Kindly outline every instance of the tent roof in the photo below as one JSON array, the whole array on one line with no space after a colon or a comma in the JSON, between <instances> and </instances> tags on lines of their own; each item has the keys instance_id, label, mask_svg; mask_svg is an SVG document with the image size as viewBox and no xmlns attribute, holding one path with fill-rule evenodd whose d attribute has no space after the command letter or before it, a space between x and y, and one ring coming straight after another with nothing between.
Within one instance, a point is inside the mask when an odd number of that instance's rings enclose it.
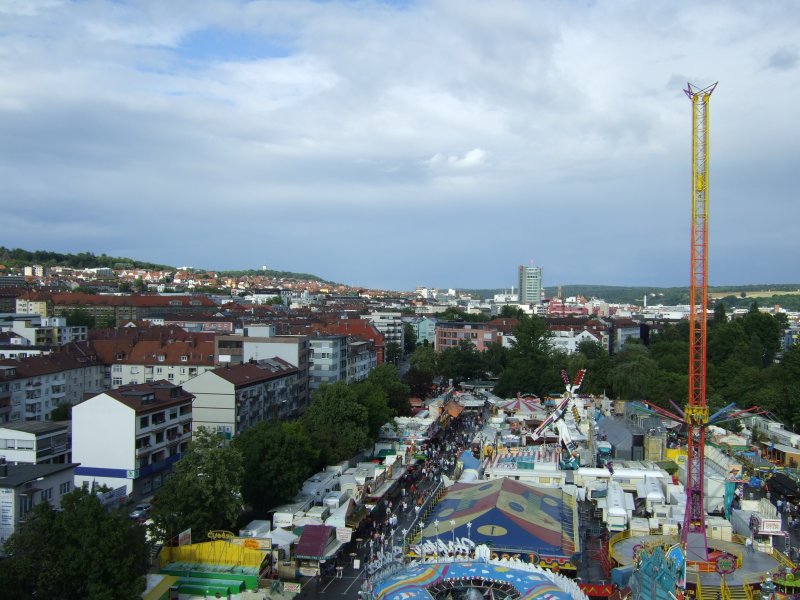
<instances>
[{"instance_id":1,"label":"tent roof","mask_svg":"<svg viewBox=\"0 0 800 600\"><path fill-rule=\"evenodd\" d=\"M326 525L306 525L303 530L301 537L295 549L295 555L297 558L318 559L325 557L325 550L333 528Z\"/></svg>"},{"instance_id":2,"label":"tent roof","mask_svg":"<svg viewBox=\"0 0 800 600\"><path fill-rule=\"evenodd\" d=\"M505 477L494 480L471 483L456 483L449 488L433 514L426 519L422 538L433 539L438 535L447 540L454 530L456 537L470 537L475 543L490 543L494 548L533 551L550 556L570 556L575 550L576 541L573 534L561 526L564 521L573 522L572 508L563 502L561 488L537 488ZM471 521L471 533L465 525ZM438 533L435 524L438 520Z\"/></svg>"}]
</instances>

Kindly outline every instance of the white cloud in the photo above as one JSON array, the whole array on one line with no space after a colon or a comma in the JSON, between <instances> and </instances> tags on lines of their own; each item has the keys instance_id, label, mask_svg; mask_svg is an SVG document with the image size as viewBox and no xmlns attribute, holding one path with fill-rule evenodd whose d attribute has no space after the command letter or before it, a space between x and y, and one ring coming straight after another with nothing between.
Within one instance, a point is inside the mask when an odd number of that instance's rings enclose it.
<instances>
[{"instance_id":1,"label":"white cloud","mask_svg":"<svg viewBox=\"0 0 800 600\"><path fill-rule=\"evenodd\" d=\"M454 169L469 169L481 166L486 163L487 153L478 147L468 151L463 156L453 155L445 155L441 153L437 153L424 162L431 167L438 167L442 166Z\"/></svg>"}]
</instances>

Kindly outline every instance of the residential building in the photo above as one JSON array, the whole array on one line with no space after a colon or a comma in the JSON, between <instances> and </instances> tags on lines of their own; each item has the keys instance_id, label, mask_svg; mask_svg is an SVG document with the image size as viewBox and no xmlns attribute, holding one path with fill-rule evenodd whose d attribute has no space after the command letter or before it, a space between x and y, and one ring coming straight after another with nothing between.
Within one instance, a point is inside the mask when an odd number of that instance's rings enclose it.
<instances>
[{"instance_id":1,"label":"residential building","mask_svg":"<svg viewBox=\"0 0 800 600\"><path fill-rule=\"evenodd\" d=\"M404 334L405 328L401 312L389 312L375 311L360 318L370 321L381 334L382 332L384 339L384 344L397 343L402 351L404 347Z\"/></svg>"},{"instance_id":2,"label":"residential building","mask_svg":"<svg viewBox=\"0 0 800 600\"><path fill-rule=\"evenodd\" d=\"M52 297L51 293L39 292L29 292L16 297L16 313L20 314L39 315L43 317L47 317L52 316L53 312Z\"/></svg>"},{"instance_id":3,"label":"residential building","mask_svg":"<svg viewBox=\"0 0 800 600\"><path fill-rule=\"evenodd\" d=\"M132 385L101 393L73 407L72 412L72 451L74 460L81 465L75 469L75 485L92 487L105 485L113 489L125 486L127 496L137 499L148 496L160 487L173 465L187 449L191 436L193 394L165 380L151 383Z\"/></svg>"},{"instance_id":4,"label":"residential building","mask_svg":"<svg viewBox=\"0 0 800 600\"><path fill-rule=\"evenodd\" d=\"M19 465L9 465L0 461L0 546L4 545L7 540L28 517L35 506L47 500L54 509L60 509L62 496L72 491L76 463L66 463Z\"/></svg>"},{"instance_id":5,"label":"residential building","mask_svg":"<svg viewBox=\"0 0 800 600\"><path fill-rule=\"evenodd\" d=\"M214 334L200 333L189 334L178 328L164 328L157 335L154 331L144 339L133 332L124 332L118 336L93 340L93 345L100 359L105 365L105 382L107 389L156 381L164 379L176 385L181 385L200 374L215 368L214 358L215 348Z\"/></svg>"},{"instance_id":6,"label":"residential building","mask_svg":"<svg viewBox=\"0 0 800 600\"><path fill-rule=\"evenodd\" d=\"M48 317L35 314L5 314L0 316L0 331L13 332L28 340L31 345L56 347L65 345L69 343L84 341L88 338L88 326L68 326L66 318L62 317Z\"/></svg>"},{"instance_id":7,"label":"residential building","mask_svg":"<svg viewBox=\"0 0 800 600\"><path fill-rule=\"evenodd\" d=\"M309 342L311 349L310 384L312 391L317 389L323 384L347 380L347 357L348 353L347 342L347 336L341 335L329 335L325 336L312 337Z\"/></svg>"},{"instance_id":8,"label":"residential building","mask_svg":"<svg viewBox=\"0 0 800 600\"><path fill-rule=\"evenodd\" d=\"M336 321L322 324L316 323L312 324L311 330L325 334L339 334L358 338L372 343L376 353L377 366L383 364L385 352L385 337L376 327L373 323L367 320L359 319L341 319Z\"/></svg>"},{"instance_id":9,"label":"residential building","mask_svg":"<svg viewBox=\"0 0 800 600\"><path fill-rule=\"evenodd\" d=\"M166 311L179 314L205 312L211 313L216 311L217 305L207 297L202 295L140 296L136 295L126 296L74 293L52 293L47 300L51 304L53 316L65 316L74 310L83 310L99 322L115 326L131 321L138 321L153 314L160 314ZM43 292L38 292L37 302L47 295ZM27 301L31 295L25 295L17 301Z\"/></svg>"},{"instance_id":10,"label":"residential building","mask_svg":"<svg viewBox=\"0 0 800 600\"><path fill-rule=\"evenodd\" d=\"M234 333L236 319L228 317L198 314L174 315L176 314L154 314L145 318L144 320L154 325L179 327L188 332L207 332L229 334Z\"/></svg>"},{"instance_id":11,"label":"residential building","mask_svg":"<svg viewBox=\"0 0 800 600\"><path fill-rule=\"evenodd\" d=\"M551 327L550 332L552 337L549 338L548 343L553 349L567 354L571 354L577 351L579 345L583 342L591 342L602 343L602 336L584 329L577 330L570 328L557 328Z\"/></svg>"},{"instance_id":12,"label":"residential building","mask_svg":"<svg viewBox=\"0 0 800 600\"><path fill-rule=\"evenodd\" d=\"M22 421L6 424L0 428L0 460L4 460L9 464L37 464L70 463L71 457L70 422L38 421Z\"/></svg>"},{"instance_id":13,"label":"residential building","mask_svg":"<svg viewBox=\"0 0 800 600\"><path fill-rule=\"evenodd\" d=\"M245 331L246 335L223 335L215 337L215 361L217 365L231 365L240 364L252 361L257 363L259 359L277 357L298 368L298 376L300 413L304 410L310 400L309 374L311 358L311 350L308 336L302 335L273 335L261 337L261 333L267 331L275 332L271 325L266 329L259 326L248 326Z\"/></svg>"},{"instance_id":14,"label":"residential building","mask_svg":"<svg viewBox=\"0 0 800 600\"><path fill-rule=\"evenodd\" d=\"M373 342L349 335L347 347L347 373L346 382L351 383L362 381L367 378L370 372L377 367L377 353Z\"/></svg>"},{"instance_id":15,"label":"residential building","mask_svg":"<svg viewBox=\"0 0 800 600\"><path fill-rule=\"evenodd\" d=\"M415 335L417 344L421 346L426 340L430 346L434 346L436 338L436 319L425 316L412 318L409 322L411 325Z\"/></svg>"},{"instance_id":16,"label":"residential building","mask_svg":"<svg viewBox=\"0 0 800 600\"><path fill-rule=\"evenodd\" d=\"M487 323L457 322L451 322L439 321L436 327L436 351L440 352L448 348L457 347L464 341L471 343L477 351L482 352L488 348L489 344L502 342L502 334Z\"/></svg>"},{"instance_id":17,"label":"residential building","mask_svg":"<svg viewBox=\"0 0 800 600\"><path fill-rule=\"evenodd\" d=\"M0 360L0 424L19 421L45 421L50 419L50 412L57 406L64 404L74 405L81 401L87 393L97 393L103 390L104 368L95 355L85 352L75 344L62 351L46 356L38 356L9 360Z\"/></svg>"},{"instance_id":18,"label":"residential building","mask_svg":"<svg viewBox=\"0 0 800 600\"><path fill-rule=\"evenodd\" d=\"M193 379L183 387L195 397L193 405L193 428L195 432L202 426L229 439L262 421L286 419L299 416L305 406L301 401L300 370L286 361L276 357L266 360L227 365L204 373Z\"/></svg>"},{"instance_id":19,"label":"residential building","mask_svg":"<svg viewBox=\"0 0 800 600\"><path fill-rule=\"evenodd\" d=\"M543 293L542 267L521 265L518 268L519 302L525 304L541 304Z\"/></svg>"}]
</instances>

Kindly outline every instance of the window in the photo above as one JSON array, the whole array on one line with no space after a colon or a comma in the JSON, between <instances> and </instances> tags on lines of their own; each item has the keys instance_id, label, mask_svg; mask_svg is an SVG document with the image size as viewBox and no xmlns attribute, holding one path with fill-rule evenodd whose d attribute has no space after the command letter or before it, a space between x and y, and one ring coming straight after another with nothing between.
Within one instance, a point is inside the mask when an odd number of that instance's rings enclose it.
<instances>
[{"instance_id":1,"label":"window","mask_svg":"<svg viewBox=\"0 0 800 600\"><path fill-rule=\"evenodd\" d=\"M148 427L150 423L150 419L149 416L144 416L140 417L140 428L144 428Z\"/></svg>"},{"instance_id":2,"label":"window","mask_svg":"<svg viewBox=\"0 0 800 600\"><path fill-rule=\"evenodd\" d=\"M42 502L43 501L47 500L48 501L52 499L52 488L49 488L42 490L41 495Z\"/></svg>"},{"instance_id":3,"label":"window","mask_svg":"<svg viewBox=\"0 0 800 600\"><path fill-rule=\"evenodd\" d=\"M173 381L174 379L174 374L175 373L172 372L168 373L168 379L169 381Z\"/></svg>"},{"instance_id":4,"label":"window","mask_svg":"<svg viewBox=\"0 0 800 600\"><path fill-rule=\"evenodd\" d=\"M188 360L188 356L186 355L181 355L180 357L180 361L183 362L187 362Z\"/></svg>"},{"instance_id":5,"label":"window","mask_svg":"<svg viewBox=\"0 0 800 600\"><path fill-rule=\"evenodd\" d=\"M118 365L113 365L112 369L113 371L114 372L122 372L122 365L120 365L116 364Z\"/></svg>"},{"instance_id":6,"label":"window","mask_svg":"<svg viewBox=\"0 0 800 600\"><path fill-rule=\"evenodd\" d=\"M68 482L61 483L59 487L60 492L60 496L70 492L71 488L71 482L67 481Z\"/></svg>"},{"instance_id":7,"label":"window","mask_svg":"<svg viewBox=\"0 0 800 600\"><path fill-rule=\"evenodd\" d=\"M178 409L176 408L172 409L170 409L169 418L172 419L176 419L178 416Z\"/></svg>"},{"instance_id":8,"label":"window","mask_svg":"<svg viewBox=\"0 0 800 600\"><path fill-rule=\"evenodd\" d=\"M112 379L112 386L121 386L122 384L122 378L120 377L115 377L113 378Z\"/></svg>"}]
</instances>

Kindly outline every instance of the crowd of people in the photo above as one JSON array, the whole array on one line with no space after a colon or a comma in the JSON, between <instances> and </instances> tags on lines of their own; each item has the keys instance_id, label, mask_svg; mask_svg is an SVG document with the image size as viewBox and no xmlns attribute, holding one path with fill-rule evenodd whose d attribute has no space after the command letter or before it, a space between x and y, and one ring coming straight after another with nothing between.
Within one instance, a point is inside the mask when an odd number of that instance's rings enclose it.
<instances>
[{"instance_id":1,"label":"crowd of people","mask_svg":"<svg viewBox=\"0 0 800 600\"><path fill-rule=\"evenodd\" d=\"M364 519L355 533L356 542L355 553L368 564L378 559L379 552L388 552L392 543L402 545L404 535L410 535L414 527L432 506L434 493L438 490L443 476L455 477L458 458L468 447L477 430L483 427L485 415L481 413L461 413L458 417L451 418L432 438L421 444L416 454L417 458L400 478L396 487L389 492Z\"/></svg>"}]
</instances>

